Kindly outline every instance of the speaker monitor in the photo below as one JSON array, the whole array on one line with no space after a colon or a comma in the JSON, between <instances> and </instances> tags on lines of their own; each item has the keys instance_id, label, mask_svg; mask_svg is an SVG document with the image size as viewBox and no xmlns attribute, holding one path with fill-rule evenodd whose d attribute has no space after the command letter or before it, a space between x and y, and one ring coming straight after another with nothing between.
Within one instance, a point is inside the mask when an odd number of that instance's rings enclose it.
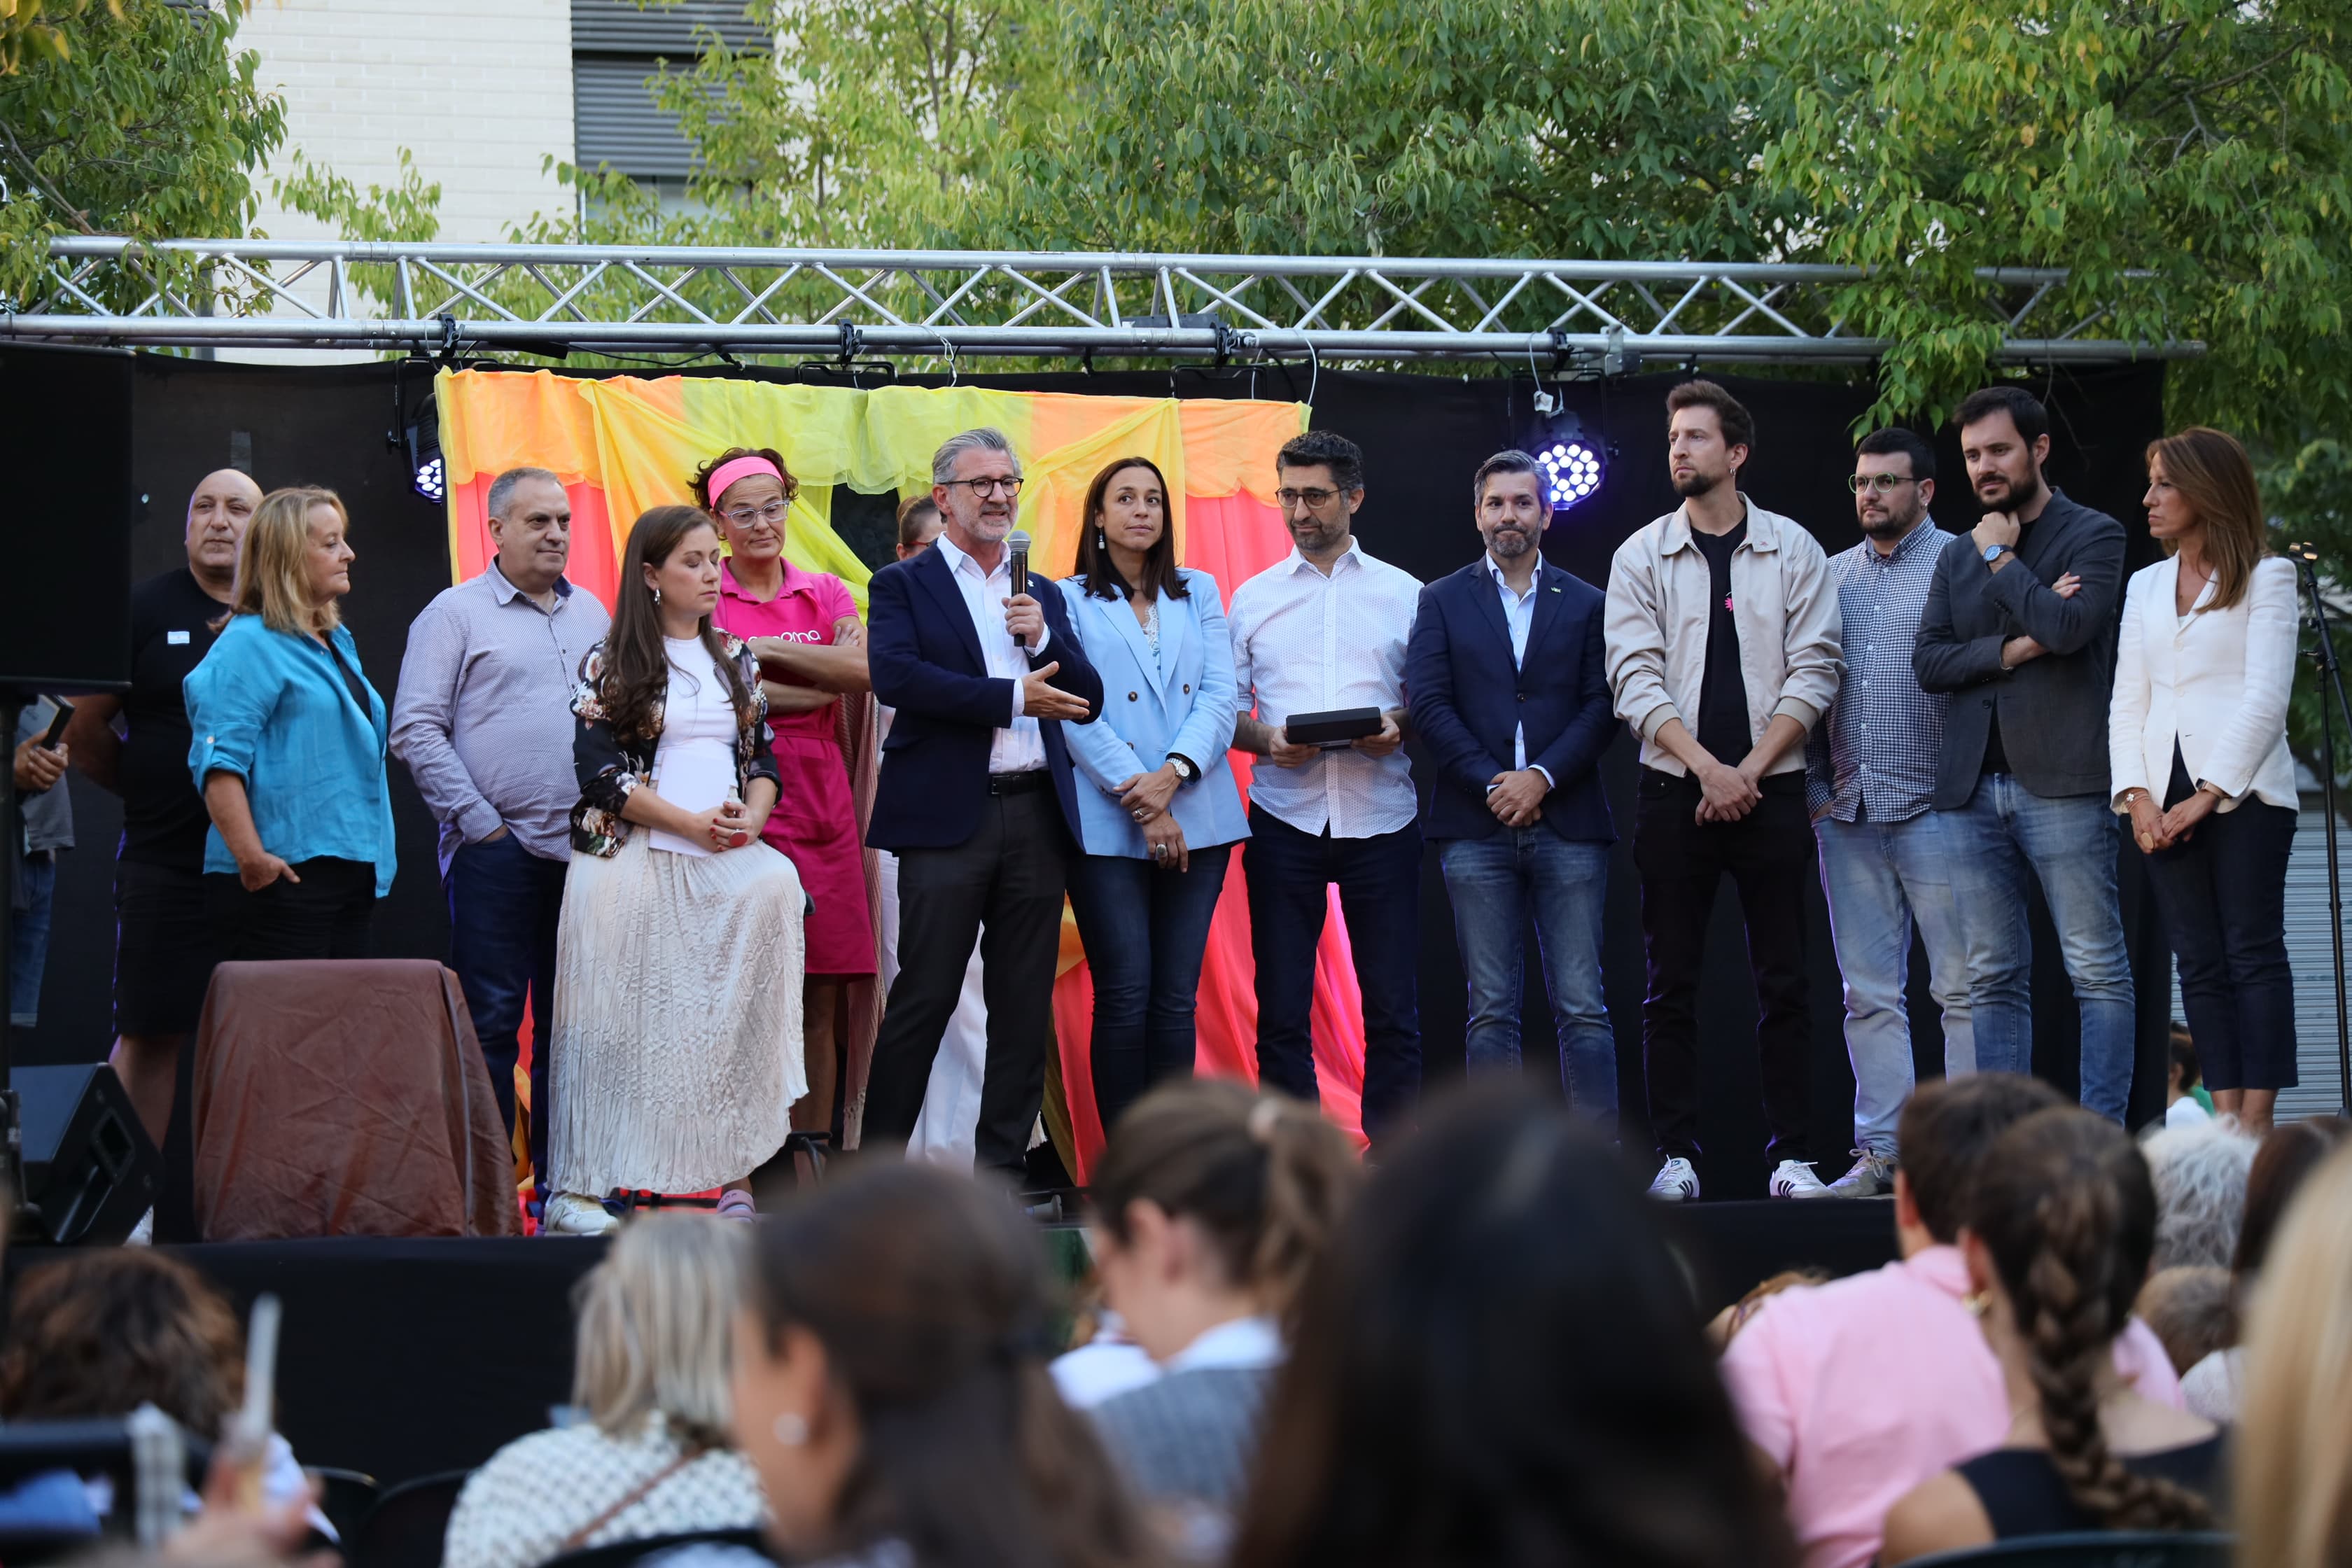
<instances>
[{"instance_id":1,"label":"speaker monitor","mask_svg":"<svg viewBox=\"0 0 2352 1568\"><path fill-rule=\"evenodd\" d=\"M11 1082L19 1095L27 1216L47 1240L58 1244L122 1241L156 1200L161 1162L115 1073L103 1063L15 1068Z\"/></svg>"}]
</instances>

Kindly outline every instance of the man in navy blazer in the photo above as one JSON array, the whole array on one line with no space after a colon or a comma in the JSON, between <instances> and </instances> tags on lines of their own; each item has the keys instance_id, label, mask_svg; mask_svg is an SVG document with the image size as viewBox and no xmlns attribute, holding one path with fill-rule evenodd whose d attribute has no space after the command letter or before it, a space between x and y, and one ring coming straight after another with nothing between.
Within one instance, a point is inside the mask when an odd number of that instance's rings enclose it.
<instances>
[{"instance_id":1,"label":"man in navy blazer","mask_svg":"<svg viewBox=\"0 0 2352 1568\"><path fill-rule=\"evenodd\" d=\"M1617 1107L1615 1043L1601 989L1601 926L1613 826L1596 766L1615 729L1603 655L1603 593L1543 560L1538 545L1551 515L1544 474L1534 457L1514 449L1489 458L1474 476L1474 519L1487 549L1478 561L1424 587L1407 651L1406 679L1413 723L1439 773L1424 817L1426 837L1437 841L1470 996L1466 1061L1471 1071L1519 1069L1521 961L1527 920L1533 913L1556 1029L1563 1082L1574 1109L1614 1135Z\"/></svg>"},{"instance_id":2,"label":"man in navy blazer","mask_svg":"<svg viewBox=\"0 0 2352 1568\"><path fill-rule=\"evenodd\" d=\"M876 698L898 710L885 746L866 842L899 856L900 962L874 1051L863 1125L868 1144L904 1143L916 1126L942 1035L955 1009L975 939L981 943L988 1033L975 1163L1020 1177L1041 1099L1067 862L1077 851L1078 805L1061 721L1092 722L1101 712L1103 685L1070 628L1059 592L1013 581L1005 541L1014 523L1021 479L1018 460L1003 433L983 427L951 437L934 456L932 493L945 528L931 549L879 571L869 583L868 661Z\"/></svg>"}]
</instances>

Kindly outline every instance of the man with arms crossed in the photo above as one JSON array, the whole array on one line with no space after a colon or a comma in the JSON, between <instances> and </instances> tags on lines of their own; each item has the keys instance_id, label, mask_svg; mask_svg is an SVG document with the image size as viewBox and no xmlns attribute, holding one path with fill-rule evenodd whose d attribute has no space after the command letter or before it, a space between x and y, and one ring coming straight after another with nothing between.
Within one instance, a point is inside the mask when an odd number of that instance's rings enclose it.
<instances>
[{"instance_id":1,"label":"man with arms crossed","mask_svg":"<svg viewBox=\"0 0 2352 1568\"><path fill-rule=\"evenodd\" d=\"M1561 1079L1573 1110L1613 1138L1617 1111L1615 1044L1602 993L1601 930L1613 827L1596 764L1615 732L1603 647L1604 595L1542 558L1538 545L1553 512L1536 458L1517 449L1490 457L1474 475L1474 520L1487 550L1477 562L1422 589L1406 659L1412 721L1440 771L1425 826L1438 844L1470 997L1466 1058L1471 1071L1519 1070L1523 937L1531 912L1554 1016Z\"/></svg>"},{"instance_id":2,"label":"man with arms crossed","mask_svg":"<svg viewBox=\"0 0 2352 1568\"><path fill-rule=\"evenodd\" d=\"M2112 518L2075 502L2045 482L2049 419L2041 403L2016 384L1972 393L1956 416L1970 480L1985 514L1968 542L1939 555L1915 647L1914 668L1923 689L1950 694L1933 803L1953 827L1954 889L1968 942L1977 1066L1985 1070L2033 1070L2026 887L2029 875L2041 883L2081 1014L2080 1102L2112 1121L2123 1121L2133 1078L2136 1007L2116 883L2118 820L2110 810L2107 730L2125 552L2123 528Z\"/></svg>"},{"instance_id":3,"label":"man with arms crossed","mask_svg":"<svg viewBox=\"0 0 2352 1568\"><path fill-rule=\"evenodd\" d=\"M1616 552L1607 591L1605 645L1617 711L1642 738L1635 844L1648 970L1643 1032L1651 1121L1662 1164L1650 1191L1668 1202L1699 1197L1696 1000L1705 940L1721 879L1728 873L1738 891L1759 1009L1758 1035L1773 1196L1797 1197L1821 1186L1806 1155L1811 1067L1804 896L1814 848L1804 802L1802 741L1836 695L1841 670L1837 599L1821 548L1798 522L1752 505L1736 483L1754 439L1751 416L1716 383L1694 379L1668 394L1670 475L1685 504L1636 532Z\"/></svg>"},{"instance_id":4,"label":"man with arms crossed","mask_svg":"<svg viewBox=\"0 0 2352 1568\"><path fill-rule=\"evenodd\" d=\"M1287 558L1240 585L1228 610L1238 679L1235 747L1265 759L1252 771L1249 840L1243 856L1252 923L1261 1082L1315 1105L1319 1103L1310 1025L1316 955L1326 919L1328 886L1337 882L1363 1002L1366 1047L1361 1125L1374 1145L1404 1131L1422 1080L1417 996L1421 838L1410 763L1401 752L1406 712L1404 662L1421 584L1405 572L1369 556L1352 538L1352 517L1363 502L1362 453L1352 442L1328 431L1307 431L1277 454L1277 498L1296 548ZM1329 751L1289 742L1284 726L1292 715L1368 708L1381 710L1380 731Z\"/></svg>"},{"instance_id":5,"label":"man with arms crossed","mask_svg":"<svg viewBox=\"0 0 2352 1568\"><path fill-rule=\"evenodd\" d=\"M1948 698L1921 689L1910 660L1919 620L1940 553L1956 540L1929 519L1936 473L1932 447L1910 430L1887 427L1864 438L1850 482L1864 541L1829 562L1839 596L1845 674L1837 699L1808 744L1808 795L1845 1004L1845 1034L1855 1082L1855 1164L1825 1189L1828 1196L1874 1196L1890 1190L1897 1151L1897 1119L1915 1082L1906 1004L1907 967L1915 921L1926 948L1932 992L1941 1006L1947 1078L1961 1077L1975 1068L1966 944L1952 891L1953 851L1947 817L1929 809Z\"/></svg>"},{"instance_id":6,"label":"man with arms crossed","mask_svg":"<svg viewBox=\"0 0 2352 1568\"><path fill-rule=\"evenodd\" d=\"M452 968L459 977L509 1138L516 1125L515 1077L526 998L534 1026L528 1142L536 1181L545 1181L557 933L571 850L569 816L579 796L571 697L585 656L607 633L610 616L594 595L577 591L566 577L572 510L560 478L544 469L517 467L496 477L486 498L496 557L476 578L438 594L411 626L388 738L440 826L439 856L450 917Z\"/></svg>"}]
</instances>

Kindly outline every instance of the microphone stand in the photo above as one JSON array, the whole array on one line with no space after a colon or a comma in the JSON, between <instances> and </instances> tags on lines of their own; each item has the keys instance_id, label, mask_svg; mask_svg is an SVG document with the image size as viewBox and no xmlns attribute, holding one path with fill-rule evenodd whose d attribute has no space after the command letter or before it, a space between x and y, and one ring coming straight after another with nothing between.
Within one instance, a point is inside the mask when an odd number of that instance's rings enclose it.
<instances>
[{"instance_id":1,"label":"microphone stand","mask_svg":"<svg viewBox=\"0 0 2352 1568\"><path fill-rule=\"evenodd\" d=\"M2352 739L2352 704L2347 702L2324 597L2315 567L2317 550L2308 543L2295 543L2287 547L2309 601L2313 641L2307 654L2321 673L2320 716L2322 733L2322 773L2335 996L2341 1113L2352 1117L2352 1005L2348 1006L2336 809L2336 768L2333 727L2336 716L2341 712Z\"/></svg>"}]
</instances>

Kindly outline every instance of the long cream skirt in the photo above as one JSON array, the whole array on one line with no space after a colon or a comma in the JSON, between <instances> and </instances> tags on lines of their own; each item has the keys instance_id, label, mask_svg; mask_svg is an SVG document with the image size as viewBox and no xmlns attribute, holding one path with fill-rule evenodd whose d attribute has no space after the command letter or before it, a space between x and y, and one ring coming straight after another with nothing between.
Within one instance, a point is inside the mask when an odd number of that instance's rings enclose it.
<instances>
[{"instance_id":1,"label":"long cream skirt","mask_svg":"<svg viewBox=\"0 0 2352 1568\"><path fill-rule=\"evenodd\" d=\"M781 1149L790 1131L789 1109L807 1089L803 1054L803 891L793 862L761 841L704 858L650 847L648 830L638 826L611 859L573 852L561 916L551 1092L550 1163L556 1189L597 1197L617 1188L674 1194L707 1191L745 1176Z\"/></svg>"}]
</instances>

